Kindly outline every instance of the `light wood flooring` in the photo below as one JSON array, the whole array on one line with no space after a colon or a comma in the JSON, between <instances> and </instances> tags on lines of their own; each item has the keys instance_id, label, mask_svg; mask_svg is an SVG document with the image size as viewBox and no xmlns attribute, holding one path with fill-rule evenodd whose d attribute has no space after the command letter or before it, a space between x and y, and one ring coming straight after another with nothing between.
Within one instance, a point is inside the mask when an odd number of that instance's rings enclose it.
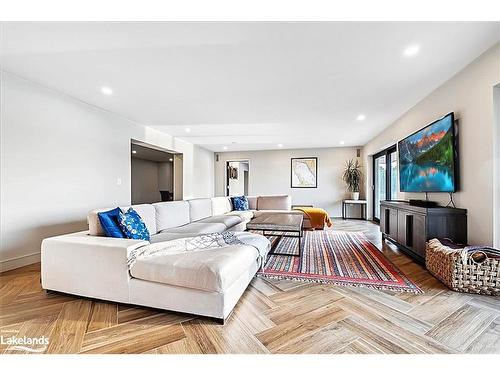
<instances>
[{"instance_id":1,"label":"light wood flooring","mask_svg":"<svg viewBox=\"0 0 500 375\"><path fill-rule=\"evenodd\" d=\"M338 230L362 231L405 273L424 290L423 294L400 293L363 288L337 286L255 278L237 305L225 326L204 318L81 298L43 291L40 286L39 263L0 274L0 331L4 341L10 336L49 337L49 344L31 346L41 352L50 353L325 353L500 353L500 298L455 293L450 291L421 267L389 245L382 242L377 225L369 222L349 220L334 220L334 228ZM0 346L0 353L24 353L26 349L5 343Z\"/></svg>"}]
</instances>

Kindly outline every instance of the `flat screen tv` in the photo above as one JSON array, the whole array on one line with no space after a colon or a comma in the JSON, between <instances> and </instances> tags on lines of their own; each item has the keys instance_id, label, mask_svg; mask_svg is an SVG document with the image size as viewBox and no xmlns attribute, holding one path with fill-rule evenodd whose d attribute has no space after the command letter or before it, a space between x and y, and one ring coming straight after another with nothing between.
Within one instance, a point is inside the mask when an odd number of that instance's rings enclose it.
<instances>
[{"instance_id":1,"label":"flat screen tv","mask_svg":"<svg viewBox=\"0 0 500 375\"><path fill-rule=\"evenodd\" d=\"M398 142L400 190L403 192L455 192L457 187L457 179L456 166L457 162L456 151L454 117L453 112L430 124L402 140Z\"/></svg>"}]
</instances>

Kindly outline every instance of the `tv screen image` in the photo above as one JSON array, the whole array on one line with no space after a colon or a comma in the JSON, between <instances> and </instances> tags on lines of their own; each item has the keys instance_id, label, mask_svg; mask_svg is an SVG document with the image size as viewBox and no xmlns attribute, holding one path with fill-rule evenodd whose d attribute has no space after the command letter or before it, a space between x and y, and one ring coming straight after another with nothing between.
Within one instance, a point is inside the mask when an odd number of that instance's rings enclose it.
<instances>
[{"instance_id":1,"label":"tv screen image","mask_svg":"<svg viewBox=\"0 0 500 375\"><path fill-rule=\"evenodd\" d=\"M399 167L400 189L403 192L454 192L456 188L455 163L455 142L454 115L451 113L402 140L398 143L399 157Z\"/></svg>"}]
</instances>

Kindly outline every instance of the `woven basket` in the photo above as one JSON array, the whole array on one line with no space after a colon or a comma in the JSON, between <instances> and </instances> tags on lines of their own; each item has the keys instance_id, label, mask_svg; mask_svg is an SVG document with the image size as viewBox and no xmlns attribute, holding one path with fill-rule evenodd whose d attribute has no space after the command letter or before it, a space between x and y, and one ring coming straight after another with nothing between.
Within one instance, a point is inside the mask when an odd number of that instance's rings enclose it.
<instances>
[{"instance_id":1,"label":"woven basket","mask_svg":"<svg viewBox=\"0 0 500 375\"><path fill-rule=\"evenodd\" d=\"M500 256L492 255L489 248L482 248L476 247L454 248L444 245L437 239L432 239L426 243L426 267L432 274L451 289L455 291L478 294L496 295L500 295ZM491 249L492 252L499 252L492 249Z\"/></svg>"}]
</instances>

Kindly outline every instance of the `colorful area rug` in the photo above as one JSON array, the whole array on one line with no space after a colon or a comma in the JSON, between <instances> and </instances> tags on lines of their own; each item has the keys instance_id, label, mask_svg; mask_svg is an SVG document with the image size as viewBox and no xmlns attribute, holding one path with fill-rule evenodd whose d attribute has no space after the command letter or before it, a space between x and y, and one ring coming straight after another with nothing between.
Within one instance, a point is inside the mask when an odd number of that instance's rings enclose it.
<instances>
[{"instance_id":1,"label":"colorful area rug","mask_svg":"<svg viewBox=\"0 0 500 375\"><path fill-rule=\"evenodd\" d=\"M303 252L301 257L295 257L275 255L269 256L263 271L258 274L264 277L351 286L361 286L388 290L421 293L421 289L407 277L393 264L361 232L348 232L326 230L322 231L305 231L302 240ZM298 238L282 237L274 252L293 253L298 253ZM277 241L279 237L270 237L271 242Z\"/></svg>"}]
</instances>

